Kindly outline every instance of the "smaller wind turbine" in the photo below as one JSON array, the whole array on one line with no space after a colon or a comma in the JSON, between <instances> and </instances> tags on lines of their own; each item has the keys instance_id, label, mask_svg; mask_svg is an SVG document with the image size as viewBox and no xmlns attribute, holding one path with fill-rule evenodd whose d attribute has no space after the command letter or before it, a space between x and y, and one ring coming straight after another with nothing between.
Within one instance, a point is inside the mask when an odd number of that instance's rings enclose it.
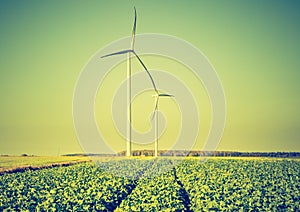
<instances>
[{"instance_id":1,"label":"smaller wind turbine","mask_svg":"<svg viewBox=\"0 0 300 212\"><path fill-rule=\"evenodd\" d=\"M154 156L157 157L158 155L158 136L159 138L158 133L158 115L159 99L161 97L174 97L174 95L162 93L161 94L157 92L153 97L155 97L156 101L155 99L155 107L154 112L152 118L153 119L155 115L155 139L156 137L155 144L155 151Z\"/></svg>"}]
</instances>

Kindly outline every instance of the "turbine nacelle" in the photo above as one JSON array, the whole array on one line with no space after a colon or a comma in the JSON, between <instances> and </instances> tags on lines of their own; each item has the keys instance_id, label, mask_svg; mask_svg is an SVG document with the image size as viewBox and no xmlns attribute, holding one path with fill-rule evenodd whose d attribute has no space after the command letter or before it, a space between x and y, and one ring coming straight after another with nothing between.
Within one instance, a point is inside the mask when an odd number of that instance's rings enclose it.
<instances>
[{"instance_id":1,"label":"turbine nacelle","mask_svg":"<svg viewBox=\"0 0 300 212\"><path fill-rule=\"evenodd\" d=\"M155 107L153 111L153 114L151 119L152 121L154 117L156 113L154 113L158 110L159 98L160 97L174 97L174 95L163 93L158 93L157 91L155 95L151 95L156 98Z\"/></svg>"}]
</instances>

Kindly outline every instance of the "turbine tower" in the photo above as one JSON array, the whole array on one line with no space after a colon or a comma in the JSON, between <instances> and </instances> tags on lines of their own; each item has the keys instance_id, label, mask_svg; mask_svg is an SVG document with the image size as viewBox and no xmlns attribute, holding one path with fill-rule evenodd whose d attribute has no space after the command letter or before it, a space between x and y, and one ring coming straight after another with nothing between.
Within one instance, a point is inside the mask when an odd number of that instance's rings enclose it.
<instances>
[{"instance_id":1,"label":"turbine tower","mask_svg":"<svg viewBox=\"0 0 300 212\"><path fill-rule=\"evenodd\" d=\"M155 99L155 106L152 118L153 119L155 115L155 151L154 156L157 157L158 157L158 136L159 138L158 133L158 113L159 101L159 97L174 97L173 95L169 94L163 94L165 93L159 94L158 92L154 95Z\"/></svg>"},{"instance_id":2,"label":"turbine tower","mask_svg":"<svg viewBox=\"0 0 300 212\"><path fill-rule=\"evenodd\" d=\"M134 49L135 45L136 27L136 23L137 17L136 13L136 9L134 6L134 20L131 38L131 48L126 50L124 50L117 52L111 53L100 57L103 58L118 55L127 54L127 80L128 78L127 85L127 91L128 103L129 107L127 115L129 122L129 127L127 124L127 133L126 152L126 156L131 156L132 146L132 117L131 96L131 73L132 75L131 54L132 54L136 57L147 73L151 81L153 88L158 96L158 92L156 86L152 77L150 73L141 59L135 51Z\"/></svg>"}]
</instances>

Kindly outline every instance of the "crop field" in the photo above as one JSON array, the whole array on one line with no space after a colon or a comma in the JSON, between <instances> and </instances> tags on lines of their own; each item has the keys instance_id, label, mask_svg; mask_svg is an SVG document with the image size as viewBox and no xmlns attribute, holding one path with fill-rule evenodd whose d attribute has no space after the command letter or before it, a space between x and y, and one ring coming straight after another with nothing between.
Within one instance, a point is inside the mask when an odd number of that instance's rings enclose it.
<instances>
[{"instance_id":1,"label":"crop field","mask_svg":"<svg viewBox=\"0 0 300 212\"><path fill-rule=\"evenodd\" d=\"M80 162L88 161L89 159L88 157L80 156L73 157L67 156L25 156L27 157L21 156L0 156L0 174L6 171L12 171L24 169L33 168L50 167L54 165L73 163Z\"/></svg>"},{"instance_id":2,"label":"crop field","mask_svg":"<svg viewBox=\"0 0 300 212\"><path fill-rule=\"evenodd\" d=\"M193 158L184 159L174 158L144 159L135 158L131 159L101 161L97 163L88 162L65 167L60 167L0 175L0 211L21 211L25 210L30 211L300 211L300 161L296 159L232 159L212 158L205 161Z\"/></svg>"}]
</instances>

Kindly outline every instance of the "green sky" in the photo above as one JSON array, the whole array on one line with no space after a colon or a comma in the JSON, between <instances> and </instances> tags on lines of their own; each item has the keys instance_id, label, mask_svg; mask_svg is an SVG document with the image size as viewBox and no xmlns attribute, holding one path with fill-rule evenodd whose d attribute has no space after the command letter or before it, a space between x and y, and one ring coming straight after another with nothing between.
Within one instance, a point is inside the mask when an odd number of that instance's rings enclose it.
<instances>
[{"instance_id":1,"label":"green sky","mask_svg":"<svg viewBox=\"0 0 300 212\"><path fill-rule=\"evenodd\" d=\"M226 96L227 108L227 120L224 135L219 146L218 150L259 151L300 151L300 100L299 96L300 86L300 41L300 1L255 0L249 1L202 1L198 0L188 1L167 0L163 1L115 1L47 0L43 1L33 0L20 1L12 0L0 0L0 154L18 154L25 153L43 155L52 155L76 152L80 152L81 148L75 133L72 116L72 101L74 89L81 70L93 54L106 45L113 41L130 35L133 13L133 5L137 6L138 14L137 33L161 33L177 36L191 43L207 56L215 68L222 82ZM196 149L201 147L200 143L195 145ZM172 139L173 134L169 133L170 137L165 139ZM96 120L101 124L102 120Z\"/></svg>"}]
</instances>

